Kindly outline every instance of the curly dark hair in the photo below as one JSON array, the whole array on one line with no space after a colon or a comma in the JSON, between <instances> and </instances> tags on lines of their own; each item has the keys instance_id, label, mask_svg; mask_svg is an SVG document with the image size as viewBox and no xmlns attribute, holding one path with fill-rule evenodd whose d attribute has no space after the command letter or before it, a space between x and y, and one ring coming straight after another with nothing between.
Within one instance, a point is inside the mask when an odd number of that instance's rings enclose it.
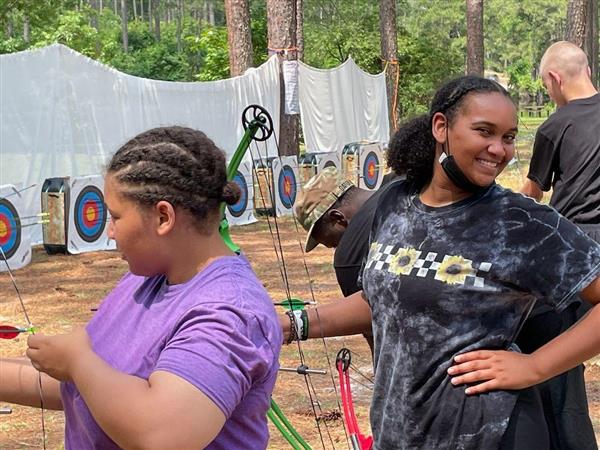
<instances>
[{"instance_id":1,"label":"curly dark hair","mask_svg":"<svg viewBox=\"0 0 600 450\"><path fill-rule=\"evenodd\" d=\"M387 164L397 175L406 175L407 181L411 183L415 190L420 190L429 183L433 175L433 167L435 155L436 142L432 134L432 118L436 113L441 112L446 116L449 125L452 124L457 114L462 110L467 98L471 95L483 93L499 93L510 99L509 93L499 84L492 80L473 75L467 75L452 80L443 85L435 94L428 114L417 117L402 125L392 138L390 142L387 158Z\"/></svg>"},{"instance_id":2,"label":"curly dark hair","mask_svg":"<svg viewBox=\"0 0 600 450\"><path fill-rule=\"evenodd\" d=\"M220 203L234 204L239 200L241 192L237 184L226 179L226 165L224 153L203 132L179 126L171 126L152 129L138 135L126 143L115 153L107 167L107 174L113 175L125 188L122 195L144 206L151 206L162 200L170 202L173 206L180 207L190 212L196 219L200 229L205 230L206 219L211 218L219 209Z\"/></svg>"}]
</instances>

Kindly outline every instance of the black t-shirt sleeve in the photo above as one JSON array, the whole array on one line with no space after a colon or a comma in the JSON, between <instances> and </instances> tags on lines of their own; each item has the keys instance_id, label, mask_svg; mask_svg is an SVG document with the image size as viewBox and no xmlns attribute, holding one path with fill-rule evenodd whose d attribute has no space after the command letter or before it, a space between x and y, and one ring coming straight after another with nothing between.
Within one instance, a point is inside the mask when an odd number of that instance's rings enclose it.
<instances>
[{"instance_id":1,"label":"black t-shirt sleeve","mask_svg":"<svg viewBox=\"0 0 600 450\"><path fill-rule=\"evenodd\" d=\"M568 305L577 300L577 294L600 275L600 246L577 227L551 208L531 202L530 208L514 208L518 213L510 223L511 235L516 238L507 244L521 250L515 254L523 261L519 264L515 260L513 275L517 285L531 292L538 300L559 311L564 310Z\"/></svg>"},{"instance_id":2,"label":"black t-shirt sleeve","mask_svg":"<svg viewBox=\"0 0 600 450\"><path fill-rule=\"evenodd\" d=\"M559 145L554 142L541 131L537 132L535 138L533 151L529 169L528 178L537 183L543 191L548 191L552 185L554 173L555 161L558 156Z\"/></svg>"}]
</instances>

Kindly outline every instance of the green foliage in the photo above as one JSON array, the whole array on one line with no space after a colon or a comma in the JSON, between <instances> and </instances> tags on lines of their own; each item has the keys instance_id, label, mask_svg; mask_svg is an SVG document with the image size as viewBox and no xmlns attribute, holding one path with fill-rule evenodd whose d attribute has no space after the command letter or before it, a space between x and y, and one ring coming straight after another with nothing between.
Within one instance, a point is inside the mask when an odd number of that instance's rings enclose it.
<instances>
[{"instance_id":1,"label":"green foliage","mask_svg":"<svg viewBox=\"0 0 600 450\"><path fill-rule=\"evenodd\" d=\"M35 42L34 47L43 47L55 43L59 43L74 49L83 54L92 58L97 57L96 50L96 44L98 41L98 35L97 30L89 25L89 19L91 11L88 7L81 10L67 10L57 18L56 22L53 27L34 29L33 38Z\"/></svg>"},{"instance_id":2,"label":"green foliage","mask_svg":"<svg viewBox=\"0 0 600 450\"><path fill-rule=\"evenodd\" d=\"M195 77L201 81L211 81L228 78L229 74L229 62L227 36L227 29L224 27L208 27L203 30L198 42L200 51L203 58L203 63L201 72Z\"/></svg>"}]
</instances>

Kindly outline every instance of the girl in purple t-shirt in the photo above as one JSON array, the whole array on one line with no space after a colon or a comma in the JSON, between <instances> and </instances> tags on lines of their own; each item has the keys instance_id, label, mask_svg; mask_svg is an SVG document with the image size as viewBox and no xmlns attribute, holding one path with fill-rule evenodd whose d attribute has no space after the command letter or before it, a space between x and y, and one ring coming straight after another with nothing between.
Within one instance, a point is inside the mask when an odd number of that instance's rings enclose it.
<instances>
[{"instance_id":1,"label":"girl in purple t-shirt","mask_svg":"<svg viewBox=\"0 0 600 450\"><path fill-rule=\"evenodd\" d=\"M0 400L34 406L39 405L37 370L41 371L45 407L65 411L65 449L169 448L186 449L265 449L268 439L266 413L277 373L281 331L271 300L244 257L231 252L218 234L220 202L235 203L241 194L235 184L226 180L224 155L204 133L180 127L150 129L125 144L111 159L105 181L105 200L111 215L108 235L115 240L130 270L106 298L87 327L63 336L29 336L27 355L30 360L2 360L0 366Z\"/></svg>"}]
</instances>

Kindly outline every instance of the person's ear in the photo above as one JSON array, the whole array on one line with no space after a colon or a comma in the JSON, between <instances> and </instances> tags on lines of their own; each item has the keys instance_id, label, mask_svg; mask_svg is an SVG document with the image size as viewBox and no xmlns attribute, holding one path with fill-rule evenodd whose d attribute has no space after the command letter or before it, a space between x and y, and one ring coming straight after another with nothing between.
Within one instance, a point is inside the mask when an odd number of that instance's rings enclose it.
<instances>
[{"instance_id":1,"label":"person's ear","mask_svg":"<svg viewBox=\"0 0 600 450\"><path fill-rule=\"evenodd\" d=\"M558 72L550 70L549 72L548 70L548 76L550 79L551 83L553 83L560 87L562 86L562 80L560 75Z\"/></svg>"},{"instance_id":2,"label":"person's ear","mask_svg":"<svg viewBox=\"0 0 600 450\"><path fill-rule=\"evenodd\" d=\"M173 205L169 202L163 200L158 202L154 207L154 215L156 219L154 222L156 226L156 232L160 235L166 235L174 228L176 219L176 214Z\"/></svg>"},{"instance_id":3,"label":"person's ear","mask_svg":"<svg viewBox=\"0 0 600 450\"><path fill-rule=\"evenodd\" d=\"M328 214L331 222L336 225L338 224L344 226L342 227L347 227L348 223L348 221L346 217L343 212L337 209L333 209L328 212Z\"/></svg>"},{"instance_id":4,"label":"person's ear","mask_svg":"<svg viewBox=\"0 0 600 450\"><path fill-rule=\"evenodd\" d=\"M442 112L438 112L433 115L432 120L432 133L434 138L438 143L443 144L446 142L447 136L447 132L448 122L446 117Z\"/></svg>"}]
</instances>

